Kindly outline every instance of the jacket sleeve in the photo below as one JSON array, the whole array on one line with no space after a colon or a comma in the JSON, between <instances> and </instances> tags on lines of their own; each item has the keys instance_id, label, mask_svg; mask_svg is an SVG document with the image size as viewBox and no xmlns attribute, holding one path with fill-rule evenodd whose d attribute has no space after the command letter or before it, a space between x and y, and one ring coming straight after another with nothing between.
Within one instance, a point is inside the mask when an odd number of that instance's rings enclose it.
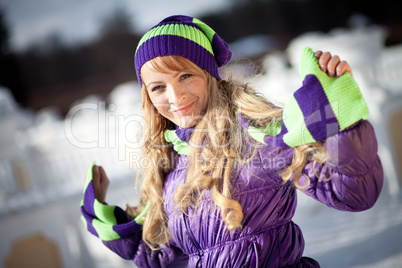
<instances>
[{"instance_id":1,"label":"jacket sleeve","mask_svg":"<svg viewBox=\"0 0 402 268\"><path fill-rule=\"evenodd\" d=\"M163 246L158 250L151 250L147 244L142 239L142 231L138 231L119 239L108 241L102 241L105 246L126 260L131 260L139 267L187 267L188 261L188 255L184 254L181 249L171 244L170 246Z\"/></svg>"},{"instance_id":2,"label":"jacket sleeve","mask_svg":"<svg viewBox=\"0 0 402 268\"><path fill-rule=\"evenodd\" d=\"M353 128L339 133L326 139L324 144L331 158L326 163L322 165L310 163L306 165L303 173L309 178L309 184L307 188L301 191L322 203L339 210L350 211L360 211L368 209L374 205L380 194L383 184L383 171L381 162L377 153L377 142L373 127L368 121L361 121ZM303 176L301 176L298 182L302 185L308 185L308 180Z\"/></svg>"},{"instance_id":3,"label":"jacket sleeve","mask_svg":"<svg viewBox=\"0 0 402 268\"><path fill-rule=\"evenodd\" d=\"M124 210L117 206L101 203L96 199L92 179L92 165L87 173L86 182L84 190L84 196L81 202L81 218L85 227L89 232L97 237L102 241L104 245L124 259L131 260L140 267L186 267L188 260L188 256L182 252L179 248L173 245L168 246L164 246L159 250L152 251L142 239L142 225L130 218Z\"/></svg>"}]
</instances>

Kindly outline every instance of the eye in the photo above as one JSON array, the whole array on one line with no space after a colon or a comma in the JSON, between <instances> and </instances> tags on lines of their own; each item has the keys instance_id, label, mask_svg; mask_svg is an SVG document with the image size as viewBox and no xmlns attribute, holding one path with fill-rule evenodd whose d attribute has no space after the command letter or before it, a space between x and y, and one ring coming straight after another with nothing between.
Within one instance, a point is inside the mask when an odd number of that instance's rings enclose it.
<instances>
[{"instance_id":1,"label":"eye","mask_svg":"<svg viewBox=\"0 0 402 268\"><path fill-rule=\"evenodd\" d=\"M160 85L156 86L151 88L151 92L154 92L164 88L164 86Z\"/></svg>"},{"instance_id":2,"label":"eye","mask_svg":"<svg viewBox=\"0 0 402 268\"><path fill-rule=\"evenodd\" d=\"M182 74L184 75L180 76L180 81L184 80L192 76L192 74Z\"/></svg>"}]
</instances>

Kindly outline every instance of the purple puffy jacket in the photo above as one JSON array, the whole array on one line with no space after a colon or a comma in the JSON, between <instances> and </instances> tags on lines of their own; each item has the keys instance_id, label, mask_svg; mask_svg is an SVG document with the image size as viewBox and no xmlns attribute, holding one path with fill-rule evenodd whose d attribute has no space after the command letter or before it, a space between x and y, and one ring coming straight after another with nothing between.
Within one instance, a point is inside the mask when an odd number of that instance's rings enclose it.
<instances>
[{"instance_id":1,"label":"purple puffy jacket","mask_svg":"<svg viewBox=\"0 0 402 268\"><path fill-rule=\"evenodd\" d=\"M190 208L187 215L174 211L173 195L177 186L185 181L186 165L186 155L179 155L176 169L167 176L163 192L164 206L168 218L168 227L171 234L170 246L157 251L151 251L141 239L141 231L135 231L126 237L111 241L102 241L106 246L124 258L133 260L139 267L198 267L319 267L318 263L311 258L303 257L304 241L300 228L292 222L297 202L296 190L290 181L284 184L278 172L291 161L294 149L265 146L260 148L255 159L240 169L233 183L236 193L233 197L242 205L244 217L242 230L228 231L220 216L220 208L211 203L209 191L204 197L195 213ZM383 182L383 174L381 162L377 154L377 143L373 127L369 122L363 120L350 130L344 131L326 139L325 144L328 151L339 156L314 171L312 162L307 164L304 171L309 177L311 182L308 188L302 191L316 200L336 209L347 211L360 211L368 209L374 205L380 193ZM332 180L326 180L330 174Z\"/></svg>"},{"instance_id":2,"label":"purple puffy jacket","mask_svg":"<svg viewBox=\"0 0 402 268\"><path fill-rule=\"evenodd\" d=\"M89 179L81 207L84 223L89 231L100 238L107 247L125 259L133 260L139 267L299 267L319 267L318 263L311 258L303 257L304 241L300 228L292 221L297 203L296 189L292 182L283 183L280 172L292 162L293 149L283 143L293 143L292 147L305 138L307 142L324 139L325 146L332 158L321 167L308 163L305 167L299 182L305 184L304 174L310 178L310 185L301 191L322 203L339 210L350 211L360 211L368 209L374 205L381 191L383 182L383 172L381 163L377 153L377 142L373 127L366 119L368 115L368 110L359 90L352 77L346 74L339 78L331 78L321 71L311 50L306 48L302 54L301 69L303 85L293 96L289 102L293 108L289 109L285 106L283 119L288 120L288 124L282 124L280 133L276 136L260 136L247 132L255 139L266 144L259 147L256 156L245 165L237 168L233 174L232 186L233 198L239 202L243 210L244 216L241 229L228 231L220 215L220 208L211 202L209 189L204 196L195 212L189 207L187 215L174 210L173 196L178 185L184 183L186 178L186 154L177 154L176 168L166 176L163 194L164 208L168 218L168 226L171 236L170 246L152 252L142 240L142 226L131 220L123 210L117 207L101 204L94 199L93 185ZM340 124L334 131L330 128L337 119ZM249 137L245 130L244 142L247 148ZM339 131L351 125L356 122L360 122L349 130ZM328 112L334 110L333 103L337 109L337 116ZM183 140L190 136L184 128ZM301 128L304 120L308 128ZM323 133L328 129L332 133Z\"/></svg>"}]
</instances>

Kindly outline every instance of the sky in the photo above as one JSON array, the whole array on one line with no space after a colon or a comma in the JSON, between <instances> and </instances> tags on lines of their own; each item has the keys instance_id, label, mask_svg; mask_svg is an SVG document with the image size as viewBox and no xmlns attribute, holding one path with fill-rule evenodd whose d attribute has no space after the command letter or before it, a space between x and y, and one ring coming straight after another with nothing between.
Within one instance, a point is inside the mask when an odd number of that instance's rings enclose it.
<instances>
[{"instance_id":1,"label":"sky","mask_svg":"<svg viewBox=\"0 0 402 268\"><path fill-rule=\"evenodd\" d=\"M198 16L210 12L217 12L223 9L228 8L230 0L148 0L144 1L132 0L0 0L0 6L5 12L7 22L10 30L10 41L11 45L16 51L24 48L29 44L37 41L51 34L58 33L66 42L84 41L92 38L96 36L102 19L106 17L116 8L122 8L132 15L132 21L135 31L144 32L164 18L170 15L181 14L193 16Z\"/></svg>"}]
</instances>

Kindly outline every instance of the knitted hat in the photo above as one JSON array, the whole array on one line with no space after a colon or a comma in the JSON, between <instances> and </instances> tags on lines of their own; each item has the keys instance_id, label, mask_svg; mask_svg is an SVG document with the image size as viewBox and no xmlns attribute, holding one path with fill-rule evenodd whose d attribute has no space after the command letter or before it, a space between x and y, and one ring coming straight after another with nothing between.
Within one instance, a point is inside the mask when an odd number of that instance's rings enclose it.
<instances>
[{"instance_id":1,"label":"knitted hat","mask_svg":"<svg viewBox=\"0 0 402 268\"><path fill-rule=\"evenodd\" d=\"M216 34L214 30L204 23L197 19L189 16L176 15L168 17L152 28L142 37L137 47L135 55L135 67L138 80L141 85L140 71L143 64L152 59L160 56L175 55L181 56L191 61L201 68L205 70L215 77L220 80L218 69L228 63L233 55L225 41Z\"/></svg>"}]
</instances>

